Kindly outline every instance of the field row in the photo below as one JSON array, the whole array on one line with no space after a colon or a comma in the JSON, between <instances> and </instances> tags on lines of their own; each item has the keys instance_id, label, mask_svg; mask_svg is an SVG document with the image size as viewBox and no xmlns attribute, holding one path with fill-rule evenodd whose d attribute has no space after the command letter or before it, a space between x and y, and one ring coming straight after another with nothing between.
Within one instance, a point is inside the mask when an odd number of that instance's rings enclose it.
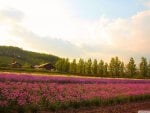
<instances>
[{"instance_id":1,"label":"field row","mask_svg":"<svg viewBox=\"0 0 150 113\"><path fill-rule=\"evenodd\" d=\"M20 82L42 82L46 83L44 82L53 83L78 83L83 84L81 83L86 84L100 84L105 83L103 84L109 83L107 84L112 83L125 83L123 84L127 83L128 85L128 83L132 83L136 84L134 83L150 84L150 80L142 79L125 79L109 78L91 78L77 77L79 78L75 77L61 77L61 75L59 76L51 76L53 75L49 76L37 76L26 74L1 74L0 72L0 81L3 82L7 81Z\"/></svg>"},{"instance_id":2,"label":"field row","mask_svg":"<svg viewBox=\"0 0 150 113\"><path fill-rule=\"evenodd\" d=\"M3 113L7 112L16 111L20 112L21 110L21 113L30 111L35 112L38 110L56 110L62 108L74 107L85 106L96 105L105 104L109 104L124 101L130 101L135 100L150 99L150 85L149 80L137 80L109 79L90 79L78 78L56 77L51 77L24 75L6 74L8 75L2 74L0 74L0 112L4 112ZM38 81L42 80L41 81L43 82L36 82ZM77 81L79 82L73 82L75 81L73 80Z\"/></svg>"}]
</instances>

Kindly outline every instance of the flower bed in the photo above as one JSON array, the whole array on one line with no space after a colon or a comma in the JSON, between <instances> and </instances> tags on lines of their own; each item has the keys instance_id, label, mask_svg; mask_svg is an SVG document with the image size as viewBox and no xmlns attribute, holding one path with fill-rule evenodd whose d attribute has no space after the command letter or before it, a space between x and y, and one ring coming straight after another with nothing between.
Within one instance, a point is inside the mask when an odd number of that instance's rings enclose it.
<instances>
[{"instance_id":1,"label":"flower bed","mask_svg":"<svg viewBox=\"0 0 150 113\"><path fill-rule=\"evenodd\" d=\"M77 78L59 77L37 76L26 75L6 74L0 74L0 112L4 112L19 111L23 112L26 111L32 111L34 112L38 110L55 110L61 108L75 107L95 105L114 103L124 101L140 100L145 99L149 99L150 97L150 80L130 80L124 79L126 80L120 79L99 79L93 78L95 79L87 78Z\"/></svg>"}]
</instances>

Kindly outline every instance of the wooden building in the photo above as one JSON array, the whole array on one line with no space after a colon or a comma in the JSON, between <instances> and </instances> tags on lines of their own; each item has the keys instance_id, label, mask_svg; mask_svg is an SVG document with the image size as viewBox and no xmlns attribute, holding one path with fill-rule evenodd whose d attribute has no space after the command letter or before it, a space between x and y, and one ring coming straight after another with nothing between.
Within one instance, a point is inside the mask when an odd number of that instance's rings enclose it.
<instances>
[{"instance_id":1,"label":"wooden building","mask_svg":"<svg viewBox=\"0 0 150 113\"><path fill-rule=\"evenodd\" d=\"M12 64L11 62L11 67L14 68L21 68L23 66L21 64L17 62L13 62Z\"/></svg>"},{"instance_id":2,"label":"wooden building","mask_svg":"<svg viewBox=\"0 0 150 113\"><path fill-rule=\"evenodd\" d=\"M42 68L47 70L51 70L56 68L50 63L47 63L43 64L34 66L34 68Z\"/></svg>"}]
</instances>

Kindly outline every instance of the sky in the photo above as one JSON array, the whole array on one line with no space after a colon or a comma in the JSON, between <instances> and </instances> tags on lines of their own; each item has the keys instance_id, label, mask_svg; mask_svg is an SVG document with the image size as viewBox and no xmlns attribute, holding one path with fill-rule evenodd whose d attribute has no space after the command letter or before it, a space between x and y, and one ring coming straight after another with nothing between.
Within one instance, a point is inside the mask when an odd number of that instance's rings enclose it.
<instances>
[{"instance_id":1,"label":"sky","mask_svg":"<svg viewBox=\"0 0 150 113\"><path fill-rule=\"evenodd\" d=\"M127 60L131 57L138 59L143 56L150 60L150 20L150 0L0 0L0 45L15 46L28 50L56 55L62 57L67 57L71 59L76 58L92 58L108 60L112 57L119 56L123 60Z\"/></svg>"}]
</instances>

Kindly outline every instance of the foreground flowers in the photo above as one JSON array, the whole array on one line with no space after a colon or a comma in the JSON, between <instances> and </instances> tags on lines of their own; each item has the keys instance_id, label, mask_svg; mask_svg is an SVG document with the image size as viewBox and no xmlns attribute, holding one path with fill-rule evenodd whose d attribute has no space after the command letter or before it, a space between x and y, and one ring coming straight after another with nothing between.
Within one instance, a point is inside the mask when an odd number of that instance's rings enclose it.
<instances>
[{"instance_id":1,"label":"foreground flowers","mask_svg":"<svg viewBox=\"0 0 150 113\"><path fill-rule=\"evenodd\" d=\"M122 101L126 99L129 101L133 99L148 99L150 96L150 80L143 80L111 79L101 79L79 78L57 77L36 76L26 75L4 74L0 74L0 110L4 112L8 110L17 110L15 111L22 109L22 111L31 110L36 111L37 109L44 110L50 109L52 110L56 109L60 107L76 107L84 104L85 105L91 105L96 103L98 104L107 103L111 103L113 99L113 101Z\"/></svg>"}]
</instances>

